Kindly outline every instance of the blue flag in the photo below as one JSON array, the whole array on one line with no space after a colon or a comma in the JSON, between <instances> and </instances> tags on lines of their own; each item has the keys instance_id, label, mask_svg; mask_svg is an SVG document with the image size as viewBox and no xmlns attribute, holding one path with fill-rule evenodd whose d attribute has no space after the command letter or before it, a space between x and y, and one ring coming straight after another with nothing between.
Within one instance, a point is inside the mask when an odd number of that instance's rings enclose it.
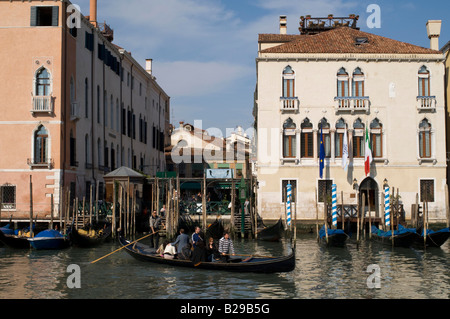
<instances>
[{"instance_id":1,"label":"blue flag","mask_svg":"<svg viewBox=\"0 0 450 319\"><path fill-rule=\"evenodd\" d=\"M319 164L320 170L320 177L322 180L323 176L324 163L325 155L325 151L323 141L323 135L322 128L321 126L320 144Z\"/></svg>"}]
</instances>

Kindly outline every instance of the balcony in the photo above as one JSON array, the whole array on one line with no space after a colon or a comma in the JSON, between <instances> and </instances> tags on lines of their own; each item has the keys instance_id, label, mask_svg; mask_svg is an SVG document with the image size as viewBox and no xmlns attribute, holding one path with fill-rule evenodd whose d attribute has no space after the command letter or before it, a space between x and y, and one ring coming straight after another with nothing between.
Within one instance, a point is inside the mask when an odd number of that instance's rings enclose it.
<instances>
[{"instance_id":1,"label":"balcony","mask_svg":"<svg viewBox=\"0 0 450 319\"><path fill-rule=\"evenodd\" d=\"M33 96L32 99L32 108L31 112L34 113L49 113L49 114L53 113L54 109L53 104L53 97L51 96Z\"/></svg>"},{"instance_id":2,"label":"balcony","mask_svg":"<svg viewBox=\"0 0 450 319\"><path fill-rule=\"evenodd\" d=\"M417 109L419 112L424 111L435 112L436 110L436 97L434 96L417 96L416 100L417 102Z\"/></svg>"},{"instance_id":3,"label":"balcony","mask_svg":"<svg viewBox=\"0 0 450 319\"><path fill-rule=\"evenodd\" d=\"M360 111L364 112L368 114L370 109L370 102L369 97L335 97L334 99L336 103L335 106L336 112L350 111L352 113Z\"/></svg>"},{"instance_id":4,"label":"balcony","mask_svg":"<svg viewBox=\"0 0 450 319\"><path fill-rule=\"evenodd\" d=\"M71 121L75 121L80 119L80 110L78 106L78 103L74 102L72 103L71 104L71 112L70 119Z\"/></svg>"},{"instance_id":5,"label":"balcony","mask_svg":"<svg viewBox=\"0 0 450 319\"><path fill-rule=\"evenodd\" d=\"M300 104L298 97L281 97L280 100L281 102L280 109L282 113L286 113L290 112L297 113L299 110L299 102Z\"/></svg>"}]
</instances>

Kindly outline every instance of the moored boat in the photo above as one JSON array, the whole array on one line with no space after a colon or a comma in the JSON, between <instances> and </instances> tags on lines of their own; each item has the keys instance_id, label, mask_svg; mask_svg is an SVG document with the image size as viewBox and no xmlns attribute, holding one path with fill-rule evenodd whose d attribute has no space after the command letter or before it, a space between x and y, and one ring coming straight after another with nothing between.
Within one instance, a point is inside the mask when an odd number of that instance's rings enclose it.
<instances>
[{"instance_id":1,"label":"moored boat","mask_svg":"<svg viewBox=\"0 0 450 319\"><path fill-rule=\"evenodd\" d=\"M112 230L112 225L109 223L104 225L104 227L99 229L92 228L82 229L77 230L76 228L72 227L70 231L72 241L74 245L81 247L94 247L99 245L103 243L111 236Z\"/></svg>"},{"instance_id":2,"label":"moored boat","mask_svg":"<svg viewBox=\"0 0 450 319\"><path fill-rule=\"evenodd\" d=\"M1 228L0 231L0 242L1 242L5 245L11 248L22 249L26 249L30 248L30 245L28 241L28 238L23 236L15 235L14 232L8 232L5 234Z\"/></svg>"},{"instance_id":3,"label":"moored boat","mask_svg":"<svg viewBox=\"0 0 450 319\"><path fill-rule=\"evenodd\" d=\"M325 231L325 225L322 227L319 232L319 236L320 242L328 246L343 246L347 243L346 242L349 237L342 229L333 229L327 228L327 231Z\"/></svg>"},{"instance_id":4,"label":"moored boat","mask_svg":"<svg viewBox=\"0 0 450 319\"><path fill-rule=\"evenodd\" d=\"M119 241L122 246L130 255L139 260L168 265L198 269L217 270L237 272L275 273L278 272L289 272L295 269L295 249L293 248L291 253L285 256L278 257L246 255L246 258L230 258L230 262L204 262L194 263L190 260L176 259L166 259L157 254L155 250L146 245L135 242L131 242L120 236Z\"/></svg>"},{"instance_id":5,"label":"moored boat","mask_svg":"<svg viewBox=\"0 0 450 319\"><path fill-rule=\"evenodd\" d=\"M222 237L224 232L224 228L222 220L219 218L217 218L214 222L210 224L208 228L206 230L206 238L204 239L212 237L213 238L216 240L218 240Z\"/></svg>"},{"instance_id":6,"label":"moored boat","mask_svg":"<svg viewBox=\"0 0 450 319\"><path fill-rule=\"evenodd\" d=\"M55 230L45 230L39 233L33 238L28 238L30 245L35 249L40 250L49 249L49 250L66 248L70 245L70 241L63 235L59 232Z\"/></svg>"},{"instance_id":7,"label":"moored boat","mask_svg":"<svg viewBox=\"0 0 450 319\"><path fill-rule=\"evenodd\" d=\"M276 224L269 226L257 231L257 239L265 241L270 241L275 242L280 240L283 234L284 228L283 223L281 217Z\"/></svg>"},{"instance_id":8,"label":"moored boat","mask_svg":"<svg viewBox=\"0 0 450 319\"><path fill-rule=\"evenodd\" d=\"M401 225L398 225L398 230L394 230L394 236L391 231L384 231L380 229L373 225L371 229L371 237L375 240L384 244L390 245L396 247L409 247L413 244L417 237L417 233L414 232L406 228Z\"/></svg>"},{"instance_id":9,"label":"moored boat","mask_svg":"<svg viewBox=\"0 0 450 319\"><path fill-rule=\"evenodd\" d=\"M443 245L448 239L450 236L450 228L444 228L436 231L428 229L427 228L426 237L424 240L424 231L423 227L416 229L417 236L415 240L415 244L420 247L420 246L433 247L439 247Z\"/></svg>"}]
</instances>

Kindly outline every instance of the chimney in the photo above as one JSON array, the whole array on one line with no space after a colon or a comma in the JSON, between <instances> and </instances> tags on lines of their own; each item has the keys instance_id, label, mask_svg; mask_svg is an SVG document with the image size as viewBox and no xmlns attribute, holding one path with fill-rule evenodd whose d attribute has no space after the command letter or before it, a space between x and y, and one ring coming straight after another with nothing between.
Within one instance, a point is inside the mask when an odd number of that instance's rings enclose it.
<instances>
[{"instance_id":1,"label":"chimney","mask_svg":"<svg viewBox=\"0 0 450 319\"><path fill-rule=\"evenodd\" d=\"M98 27L97 20L97 0L90 0L90 12L89 19L90 23L96 27Z\"/></svg>"},{"instance_id":2,"label":"chimney","mask_svg":"<svg viewBox=\"0 0 450 319\"><path fill-rule=\"evenodd\" d=\"M439 50L439 39L441 28L442 21L440 20L428 20L427 25L426 23L428 37L430 40L430 48L433 50Z\"/></svg>"},{"instance_id":3,"label":"chimney","mask_svg":"<svg viewBox=\"0 0 450 319\"><path fill-rule=\"evenodd\" d=\"M147 73L152 74L152 59L146 59L146 63L145 68Z\"/></svg>"},{"instance_id":4,"label":"chimney","mask_svg":"<svg viewBox=\"0 0 450 319\"><path fill-rule=\"evenodd\" d=\"M287 17L285 15L281 15L280 18L279 29L280 27L280 34L286 34L287 32Z\"/></svg>"}]
</instances>

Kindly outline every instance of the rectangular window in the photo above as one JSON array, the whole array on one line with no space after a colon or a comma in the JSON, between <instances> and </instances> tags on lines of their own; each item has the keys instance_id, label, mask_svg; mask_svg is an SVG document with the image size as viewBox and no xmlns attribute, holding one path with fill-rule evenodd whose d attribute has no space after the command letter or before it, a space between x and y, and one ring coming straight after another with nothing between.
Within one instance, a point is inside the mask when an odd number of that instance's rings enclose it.
<instances>
[{"instance_id":1,"label":"rectangular window","mask_svg":"<svg viewBox=\"0 0 450 319\"><path fill-rule=\"evenodd\" d=\"M332 188L332 180L319 180L318 183L318 202L324 202L324 197L327 202L331 202Z\"/></svg>"},{"instance_id":2,"label":"rectangular window","mask_svg":"<svg viewBox=\"0 0 450 319\"><path fill-rule=\"evenodd\" d=\"M301 157L304 158L313 158L313 133L311 132L304 132L302 133L301 134Z\"/></svg>"},{"instance_id":3,"label":"rectangular window","mask_svg":"<svg viewBox=\"0 0 450 319\"><path fill-rule=\"evenodd\" d=\"M378 158L379 158L383 157L382 146L382 135L380 134L371 134L371 141L372 153L373 157Z\"/></svg>"},{"instance_id":4,"label":"rectangular window","mask_svg":"<svg viewBox=\"0 0 450 319\"><path fill-rule=\"evenodd\" d=\"M284 79L283 82L283 97L293 97L295 96L294 91L294 80L292 79Z\"/></svg>"},{"instance_id":5,"label":"rectangular window","mask_svg":"<svg viewBox=\"0 0 450 319\"><path fill-rule=\"evenodd\" d=\"M86 31L85 34L85 48L92 52L94 49L94 36L93 34Z\"/></svg>"},{"instance_id":6,"label":"rectangular window","mask_svg":"<svg viewBox=\"0 0 450 319\"><path fill-rule=\"evenodd\" d=\"M330 134L327 134L323 133L323 139L325 154L325 158L331 158L331 138ZM317 135L317 156L320 157L320 132L318 132Z\"/></svg>"},{"instance_id":7,"label":"rectangular window","mask_svg":"<svg viewBox=\"0 0 450 319\"><path fill-rule=\"evenodd\" d=\"M434 202L434 180L428 180L422 179L424 180L420 180L420 201L423 202Z\"/></svg>"},{"instance_id":8,"label":"rectangular window","mask_svg":"<svg viewBox=\"0 0 450 319\"><path fill-rule=\"evenodd\" d=\"M349 91L348 80L338 80L338 92L337 96L340 97L348 97L349 95Z\"/></svg>"},{"instance_id":9,"label":"rectangular window","mask_svg":"<svg viewBox=\"0 0 450 319\"><path fill-rule=\"evenodd\" d=\"M419 78L419 96L428 96L430 95L429 88L429 78Z\"/></svg>"},{"instance_id":10,"label":"rectangular window","mask_svg":"<svg viewBox=\"0 0 450 319\"><path fill-rule=\"evenodd\" d=\"M292 191L291 194L291 202L296 202L296 193L297 189L296 180L282 180L282 190L281 188L282 196L282 203L284 203L286 202L287 192L287 185L290 184L291 186Z\"/></svg>"},{"instance_id":11,"label":"rectangular window","mask_svg":"<svg viewBox=\"0 0 450 319\"><path fill-rule=\"evenodd\" d=\"M31 9L30 26L58 26L59 12L59 6L32 6Z\"/></svg>"},{"instance_id":12,"label":"rectangular window","mask_svg":"<svg viewBox=\"0 0 450 319\"><path fill-rule=\"evenodd\" d=\"M344 133L335 133L335 158L341 158L343 153L343 143Z\"/></svg>"},{"instance_id":13,"label":"rectangular window","mask_svg":"<svg viewBox=\"0 0 450 319\"><path fill-rule=\"evenodd\" d=\"M0 186L1 196L0 200L1 198L2 209L16 209L16 186L8 185L2 185L4 186Z\"/></svg>"},{"instance_id":14,"label":"rectangular window","mask_svg":"<svg viewBox=\"0 0 450 319\"><path fill-rule=\"evenodd\" d=\"M430 131L422 131L420 132L419 133L419 156L422 158L431 158L431 136Z\"/></svg>"},{"instance_id":15,"label":"rectangular window","mask_svg":"<svg viewBox=\"0 0 450 319\"><path fill-rule=\"evenodd\" d=\"M296 135L284 135L283 138L283 157L286 158L292 158L296 157Z\"/></svg>"},{"instance_id":16,"label":"rectangular window","mask_svg":"<svg viewBox=\"0 0 450 319\"><path fill-rule=\"evenodd\" d=\"M353 139L353 157L356 158L364 158L365 154L365 141L364 136L354 136Z\"/></svg>"}]
</instances>

